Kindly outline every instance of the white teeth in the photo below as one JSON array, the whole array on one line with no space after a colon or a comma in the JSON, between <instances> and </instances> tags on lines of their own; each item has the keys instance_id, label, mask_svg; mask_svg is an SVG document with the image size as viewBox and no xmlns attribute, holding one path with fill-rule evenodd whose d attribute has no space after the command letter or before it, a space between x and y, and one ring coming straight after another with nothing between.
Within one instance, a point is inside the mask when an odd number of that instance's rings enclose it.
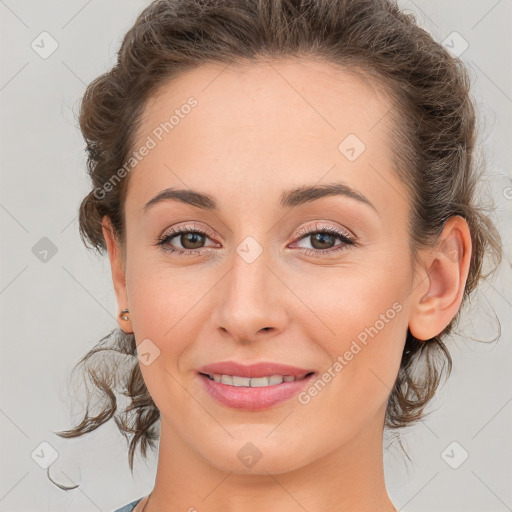
<instances>
[{"instance_id":1,"label":"white teeth","mask_svg":"<svg viewBox=\"0 0 512 512\"><path fill-rule=\"evenodd\" d=\"M285 376L279 375L273 375L268 377L252 378L217 374L213 374L208 377L216 382L219 382L227 385L231 385L237 387L263 387L267 386L278 385L284 382L292 382L296 380L300 380L305 377L305 375L297 376L297 377L286 375Z\"/></svg>"},{"instance_id":2,"label":"white teeth","mask_svg":"<svg viewBox=\"0 0 512 512\"><path fill-rule=\"evenodd\" d=\"M233 376L232 379L233 385L236 386L250 386L251 379L249 378L242 377L238 376Z\"/></svg>"},{"instance_id":3,"label":"white teeth","mask_svg":"<svg viewBox=\"0 0 512 512\"><path fill-rule=\"evenodd\" d=\"M250 386L253 387L262 387L269 386L270 382L270 377L261 377L259 378L251 378L250 381ZM278 376L271 376L273 377L280 378L282 383L282 377ZM276 382L277 385L280 382Z\"/></svg>"},{"instance_id":4,"label":"white teeth","mask_svg":"<svg viewBox=\"0 0 512 512\"><path fill-rule=\"evenodd\" d=\"M230 385L234 385L232 376L225 375L221 375L221 383Z\"/></svg>"}]
</instances>

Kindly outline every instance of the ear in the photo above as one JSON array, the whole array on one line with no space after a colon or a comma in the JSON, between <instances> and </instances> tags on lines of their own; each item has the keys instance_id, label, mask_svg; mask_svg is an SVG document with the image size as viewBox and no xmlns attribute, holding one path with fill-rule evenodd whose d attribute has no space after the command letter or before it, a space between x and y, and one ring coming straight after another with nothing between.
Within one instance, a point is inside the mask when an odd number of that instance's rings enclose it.
<instances>
[{"instance_id":1,"label":"ear","mask_svg":"<svg viewBox=\"0 0 512 512\"><path fill-rule=\"evenodd\" d=\"M421 271L418 276L419 280L415 283L413 305L409 322L409 329L414 337L420 340L427 340L439 334L451 321L456 314L461 304L469 270L472 248L470 231L466 220L459 216L454 216L447 221L435 248L427 250L422 260Z\"/></svg>"},{"instance_id":2,"label":"ear","mask_svg":"<svg viewBox=\"0 0 512 512\"><path fill-rule=\"evenodd\" d=\"M124 320L120 318L120 313L122 309L128 308L128 304L126 287L124 256L120 247L110 220L108 216L104 216L102 222L102 230L108 251L114 288L118 304L118 309L117 320L120 328L125 332L129 333L133 332L130 320Z\"/></svg>"}]
</instances>

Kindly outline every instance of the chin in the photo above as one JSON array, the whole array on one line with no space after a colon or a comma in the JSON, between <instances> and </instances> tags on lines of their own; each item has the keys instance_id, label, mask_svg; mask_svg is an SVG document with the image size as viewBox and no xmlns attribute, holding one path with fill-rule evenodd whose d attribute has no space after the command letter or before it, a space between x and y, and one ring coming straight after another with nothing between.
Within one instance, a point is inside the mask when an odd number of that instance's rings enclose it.
<instances>
[{"instance_id":1,"label":"chin","mask_svg":"<svg viewBox=\"0 0 512 512\"><path fill-rule=\"evenodd\" d=\"M251 435L246 425L245 433L240 439L236 436L227 443L214 445L202 445L201 455L212 466L222 471L240 475L261 475L287 473L298 469L312 462L315 458L315 447L310 442L307 452L298 438L296 444L282 443L282 438L271 440L265 437L272 429L267 428L265 434Z\"/></svg>"}]
</instances>

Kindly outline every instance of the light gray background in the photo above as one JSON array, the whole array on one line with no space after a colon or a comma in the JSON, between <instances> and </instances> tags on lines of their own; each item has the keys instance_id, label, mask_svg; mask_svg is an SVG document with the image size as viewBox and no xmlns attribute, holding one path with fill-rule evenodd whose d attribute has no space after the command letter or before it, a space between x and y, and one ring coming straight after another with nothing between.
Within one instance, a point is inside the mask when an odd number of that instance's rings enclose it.
<instances>
[{"instance_id":1,"label":"light gray background","mask_svg":"<svg viewBox=\"0 0 512 512\"><path fill-rule=\"evenodd\" d=\"M0 255L1 355L0 430L1 440L0 511L110 511L150 492L156 471L156 454L151 455L147 465L138 459L133 480L128 468L126 443L112 422L89 436L65 441L51 432L73 427L70 409L80 418L80 404L71 404L67 386L71 367L103 336L115 326L116 305L107 257L101 259L86 251L78 236L77 207L89 188L85 170L84 144L74 116L87 83L112 65L122 37L148 0L47 0L0 0L2 58L0 84L1 173L0 196L1 251ZM496 217L504 237L506 257L497 279L483 286L461 324L466 334L447 340L454 359L454 373L433 402L429 418L401 434L412 463L393 444L386 454L386 477L390 495L399 511L512 511L512 389L510 373L511 353L511 217L510 181L512 128L512 79L511 64L512 0L402 1L401 5L417 13L420 23L441 43L456 30L469 45L461 57L469 65L482 122L480 144L487 153L488 166L486 186L493 194L498 207ZM30 455L46 441L59 453L51 468L51 476L63 484L80 483L79 489L64 492L52 484ZM60 46L49 58L43 59L30 46L44 30L50 33ZM49 238L58 251L42 262L32 249L44 237ZM456 459L465 449L470 457L457 469L450 468L441 455L454 440L459 444L447 453ZM478 343L467 338L491 339L496 333L495 309L503 330L498 343ZM463 47L455 40L455 49Z\"/></svg>"}]
</instances>

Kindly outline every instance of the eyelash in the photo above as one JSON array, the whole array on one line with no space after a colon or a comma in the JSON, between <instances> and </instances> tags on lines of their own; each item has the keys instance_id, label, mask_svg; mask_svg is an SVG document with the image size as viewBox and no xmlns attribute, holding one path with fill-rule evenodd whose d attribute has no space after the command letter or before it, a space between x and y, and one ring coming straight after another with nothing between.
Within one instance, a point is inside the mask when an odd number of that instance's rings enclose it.
<instances>
[{"instance_id":1,"label":"eyelash","mask_svg":"<svg viewBox=\"0 0 512 512\"><path fill-rule=\"evenodd\" d=\"M356 245L355 240L343 232L331 226L323 226L319 227L317 223L316 229L303 228L294 234L295 239L294 242L301 240L315 234L326 233L333 235L340 239L343 243L333 248L324 250L318 249L301 249L306 255L315 257L321 255L334 253L351 248ZM160 237L155 245L160 246L163 251L179 255L194 256L209 247L203 247L199 249L176 249L167 244L174 238L182 234L191 233L195 233L210 237L208 233L194 226L185 226L178 229L173 229L168 233Z\"/></svg>"}]
</instances>

